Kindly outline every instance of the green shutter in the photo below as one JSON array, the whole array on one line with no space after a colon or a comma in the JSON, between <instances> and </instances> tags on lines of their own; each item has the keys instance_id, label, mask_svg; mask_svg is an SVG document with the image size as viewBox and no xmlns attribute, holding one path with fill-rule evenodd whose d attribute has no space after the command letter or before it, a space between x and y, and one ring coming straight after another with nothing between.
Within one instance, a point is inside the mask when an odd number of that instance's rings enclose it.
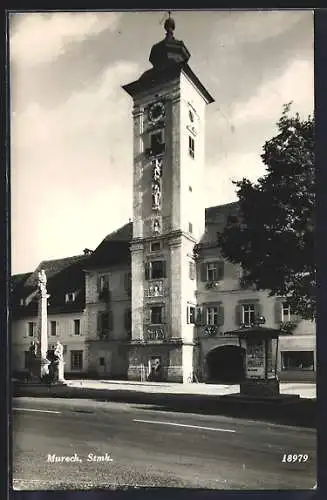
<instances>
[{"instance_id":1,"label":"green shutter","mask_svg":"<svg viewBox=\"0 0 327 500\"><path fill-rule=\"evenodd\" d=\"M144 265L145 276L145 280L149 280L150 274L150 264L149 262L145 262Z\"/></svg>"},{"instance_id":2,"label":"green shutter","mask_svg":"<svg viewBox=\"0 0 327 500\"><path fill-rule=\"evenodd\" d=\"M242 322L242 306L241 304L237 304L235 310L235 322L237 326L240 326Z\"/></svg>"},{"instance_id":3,"label":"green shutter","mask_svg":"<svg viewBox=\"0 0 327 500\"><path fill-rule=\"evenodd\" d=\"M279 325L282 321L282 301L277 299L275 302L275 323Z\"/></svg>"},{"instance_id":4,"label":"green shutter","mask_svg":"<svg viewBox=\"0 0 327 500\"><path fill-rule=\"evenodd\" d=\"M217 267L218 281L223 280L224 276L224 261L220 261L217 263Z\"/></svg>"},{"instance_id":5,"label":"green shutter","mask_svg":"<svg viewBox=\"0 0 327 500\"><path fill-rule=\"evenodd\" d=\"M255 311L255 319L256 321L258 317L263 315L262 310L262 306L260 302L256 302L254 305Z\"/></svg>"},{"instance_id":6,"label":"green shutter","mask_svg":"<svg viewBox=\"0 0 327 500\"><path fill-rule=\"evenodd\" d=\"M207 265L206 263L202 263L201 266L201 281L206 282L207 280Z\"/></svg>"},{"instance_id":7,"label":"green shutter","mask_svg":"<svg viewBox=\"0 0 327 500\"><path fill-rule=\"evenodd\" d=\"M221 303L218 307L218 325L221 326L224 324L224 307Z\"/></svg>"}]
</instances>

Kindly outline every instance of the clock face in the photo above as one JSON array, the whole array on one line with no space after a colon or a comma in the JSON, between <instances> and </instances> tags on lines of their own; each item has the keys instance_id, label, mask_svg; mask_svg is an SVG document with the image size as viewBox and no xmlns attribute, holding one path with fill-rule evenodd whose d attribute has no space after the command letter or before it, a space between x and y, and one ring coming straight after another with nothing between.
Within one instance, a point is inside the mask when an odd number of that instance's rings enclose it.
<instances>
[{"instance_id":1,"label":"clock face","mask_svg":"<svg viewBox=\"0 0 327 500\"><path fill-rule=\"evenodd\" d=\"M151 122L157 122L163 118L165 114L165 107L163 103L162 102L158 102L153 104L149 107L148 115Z\"/></svg>"}]
</instances>

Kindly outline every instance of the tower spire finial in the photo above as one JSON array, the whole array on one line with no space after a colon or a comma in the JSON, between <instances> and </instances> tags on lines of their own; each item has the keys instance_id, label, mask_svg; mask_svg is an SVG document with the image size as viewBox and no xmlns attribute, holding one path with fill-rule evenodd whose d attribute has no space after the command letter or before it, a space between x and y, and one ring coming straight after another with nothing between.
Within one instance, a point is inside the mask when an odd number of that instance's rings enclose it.
<instances>
[{"instance_id":1,"label":"tower spire finial","mask_svg":"<svg viewBox=\"0 0 327 500\"><path fill-rule=\"evenodd\" d=\"M173 33L175 29L175 23L173 19L172 17L171 19L171 12L169 9L168 14L168 20L167 18L164 24L164 27L166 31L166 37L169 38L174 38Z\"/></svg>"}]
</instances>

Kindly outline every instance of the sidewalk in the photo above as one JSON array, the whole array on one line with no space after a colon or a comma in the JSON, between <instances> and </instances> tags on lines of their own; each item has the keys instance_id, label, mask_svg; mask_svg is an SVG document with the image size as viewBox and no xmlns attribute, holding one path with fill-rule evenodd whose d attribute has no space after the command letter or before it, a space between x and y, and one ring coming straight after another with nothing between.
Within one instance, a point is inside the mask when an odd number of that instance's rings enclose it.
<instances>
[{"instance_id":1,"label":"sidewalk","mask_svg":"<svg viewBox=\"0 0 327 500\"><path fill-rule=\"evenodd\" d=\"M117 390L132 391L147 393L184 394L193 395L191 394L202 395L225 395L239 393L240 389L240 385L232 385L196 383L187 384L163 382L147 382L120 380L84 380L68 380L66 384L70 387L92 389L107 389L113 391ZM301 398L312 399L316 399L316 384L306 383L292 383L280 382L280 390L281 394L299 394Z\"/></svg>"}]
</instances>

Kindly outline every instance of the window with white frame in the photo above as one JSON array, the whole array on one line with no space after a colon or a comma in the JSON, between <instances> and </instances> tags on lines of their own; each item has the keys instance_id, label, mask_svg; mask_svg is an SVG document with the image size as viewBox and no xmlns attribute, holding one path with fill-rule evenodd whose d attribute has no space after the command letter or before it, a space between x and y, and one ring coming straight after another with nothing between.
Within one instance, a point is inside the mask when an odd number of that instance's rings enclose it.
<instances>
[{"instance_id":1,"label":"window with white frame","mask_svg":"<svg viewBox=\"0 0 327 500\"><path fill-rule=\"evenodd\" d=\"M154 242L150 242L150 251L153 252L160 251L161 249L161 242L159 241L152 241Z\"/></svg>"},{"instance_id":2,"label":"window with white frame","mask_svg":"<svg viewBox=\"0 0 327 500\"><path fill-rule=\"evenodd\" d=\"M207 263L207 281L217 281L218 279L218 269L216 261L211 263Z\"/></svg>"},{"instance_id":3,"label":"window with white frame","mask_svg":"<svg viewBox=\"0 0 327 500\"><path fill-rule=\"evenodd\" d=\"M188 306L187 309L187 323L191 324L195 324L196 322L196 307L194 306Z\"/></svg>"},{"instance_id":4,"label":"window with white frame","mask_svg":"<svg viewBox=\"0 0 327 500\"><path fill-rule=\"evenodd\" d=\"M68 303L74 302L76 299L76 292L68 292L70 293L66 293L65 298L65 302Z\"/></svg>"},{"instance_id":5,"label":"window with white frame","mask_svg":"<svg viewBox=\"0 0 327 500\"><path fill-rule=\"evenodd\" d=\"M290 322L291 320L291 310L290 306L287 302L283 302L285 303L282 303L281 316L281 321L284 322Z\"/></svg>"},{"instance_id":6,"label":"window with white frame","mask_svg":"<svg viewBox=\"0 0 327 500\"><path fill-rule=\"evenodd\" d=\"M56 336L57 332L57 322L55 321L51 321L50 324L50 335L52 336Z\"/></svg>"},{"instance_id":7,"label":"window with white frame","mask_svg":"<svg viewBox=\"0 0 327 500\"><path fill-rule=\"evenodd\" d=\"M74 322L74 335L80 335L81 331L80 333L80 321L79 319L75 319Z\"/></svg>"},{"instance_id":8,"label":"window with white frame","mask_svg":"<svg viewBox=\"0 0 327 500\"><path fill-rule=\"evenodd\" d=\"M151 261L147 263L146 264L146 279L157 279L164 278L166 273L165 269L166 269L165 265L165 261L161 260L157 260L155 261Z\"/></svg>"},{"instance_id":9,"label":"window with white frame","mask_svg":"<svg viewBox=\"0 0 327 500\"><path fill-rule=\"evenodd\" d=\"M154 325L155 324L162 324L163 322L163 307L161 306L152 306L150 309L150 323Z\"/></svg>"},{"instance_id":10,"label":"window with white frame","mask_svg":"<svg viewBox=\"0 0 327 500\"><path fill-rule=\"evenodd\" d=\"M249 326L255 322L255 308L254 304L243 304L242 307L242 323L245 325Z\"/></svg>"},{"instance_id":11,"label":"window with white frame","mask_svg":"<svg viewBox=\"0 0 327 500\"><path fill-rule=\"evenodd\" d=\"M28 322L28 335L29 337L33 337L36 333L36 323L34 322Z\"/></svg>"},{"instance_id":12,"label":"window with white frame","mask_svg":"<svg viewBox=\"0 0 327 500\"><path fill-rule=\"evenodd\" d=\"M71 351L71 369L74 370L81 370L83 367L83 351L81 350L75 350Z\"/></svg>"},{"instance_id":13,"label":"window with white frame","mask_svg":"<svg viewBox=\"0 0 327 500\"><path fill-rule=\"evenodd\" d=\"M217 325L218 323L218 307L216 306L211 306L206 308L206 321L208 325Z\"/></svg>"}]
</instances>

